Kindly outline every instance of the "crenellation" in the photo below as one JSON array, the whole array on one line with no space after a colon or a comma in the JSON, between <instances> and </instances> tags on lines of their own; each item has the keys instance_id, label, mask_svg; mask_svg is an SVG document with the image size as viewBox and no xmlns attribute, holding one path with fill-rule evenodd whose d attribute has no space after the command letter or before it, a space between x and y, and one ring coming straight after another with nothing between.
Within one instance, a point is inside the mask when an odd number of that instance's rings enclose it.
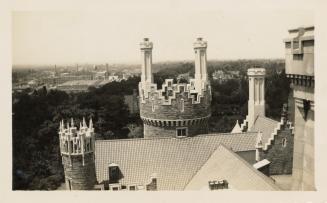
<instances>
[{"instance_id":1,"label":"crenellation","mask_svg":"<svg viewBox=\"0 0 327 203\"><path fill-rule=\"evenodd\" d=\"M89 121L89 126L87 126L84 117L83 119L83 123L79 123L81 124L78 130L74 123L73 119L71 119L71 125L67 124L67 128L64 127L64 121L60 121L59 136L60 150L62 158L62 161L64 168L67 189L72 190L79 190L92 189L96 181L95 177L94 150L95 143L94 130L92 120Z\"/></svg>"},{"instance_id":2,"label":"crenellation","mask_svg":"<svg viewBox=\"0 0 327 203\"><path fill-rule=\"evenodd\" d=\"M210 106L211 100L211 89L207 75L206 54L207 42L202 40L202 38L197 38L196 42L193 44L195 52L195 78L189 80L189 83L180 83L176 84L173 79L165 79L161 89L158 89L156 84L146 78L152 78L152 52L153 44L146 38L140 45L142 60L142 73L141 82L139 83L140 103L140 115L144 123L144 137L153 136L153 132L161 132L159 133L155 133L155 136L161 136L169 131L164 128L169 127L173 127L175 133L167 133L171 136L176 136L178 130L177 127L185 127L187 136L192 136L197 135L200 131L202 134L208 131L208 119L211 115L211 110ZM201 128L201 131L189 130L195 125L203 125L205 129ZM147 54L144 53L146 48Z\"/></svg>"}]
</instances>

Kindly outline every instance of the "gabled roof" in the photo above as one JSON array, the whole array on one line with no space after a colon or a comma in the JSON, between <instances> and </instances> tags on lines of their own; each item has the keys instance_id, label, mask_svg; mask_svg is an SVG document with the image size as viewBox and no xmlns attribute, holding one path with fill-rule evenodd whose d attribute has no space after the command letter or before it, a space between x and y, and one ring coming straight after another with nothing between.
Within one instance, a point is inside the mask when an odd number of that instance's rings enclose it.
<instances>
[{"instance_id":1,"label":"gabled roof","mask_svg":"<svg viewBox=\"0 0 327 203\"><path fill-rule=\"evenodd\" d=\"M95 142L96 174L98 182L100 183L108 179L108 164L113 163L118 164L123 177L120 182L126 185L136 184L141 185L146 185L152 174L157 173L157 186L158 190L183 190L186 185L196 173L205 163L221 143L231 148L234 152L255 150L257 133L246 132L248 133L230 134L212 134L200 135L195 137L179 138L164 138L142 139L106 140L98 140Z\"/></svg>"},{"instance_id":2,"label":"gabled roof","mask_svg":"<svg viewBox=\"0 0 327 203\"><path fill-rule=\"evenodd\" d=\"M193 190L208 189L208 181L216 181L227 180L230 189L235 190L279 190L279 188L274 184L273 180L261 173L235 153L223 145L219 145L217 149L206 162L187 185L185 189L188 190Z\"/></svg>"},{"instance_id":3,"label":"gabled roof","mask_svg":"<svg viewBox=\"0 0 327 203\"><path fill-rule=\"evenodd\" d=\"M262 144L265 145L268 141L268 140L271 136L271 135L278 126L278 124L279 122L263 116L257 116L257 118L255 120L253 125L249 131L252 132L262 132Z\"/></svg>"}]
</instances>

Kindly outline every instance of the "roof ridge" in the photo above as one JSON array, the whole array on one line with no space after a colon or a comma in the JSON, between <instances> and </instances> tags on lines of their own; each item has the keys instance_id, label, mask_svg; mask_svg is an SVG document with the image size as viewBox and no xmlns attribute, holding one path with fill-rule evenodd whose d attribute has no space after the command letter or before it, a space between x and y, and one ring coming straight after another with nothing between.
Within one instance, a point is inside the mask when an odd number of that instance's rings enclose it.
<instances>
[{"instance_id":1,"label":"roof ridge","mask_svg":"<svg viewBox=\"0 0 327 203\"><path fill-rule=\"evenodd\" d=\"M183 190L185 190L185 189L188 185L193 179L195 176L204 166L213 155L222 144L223 143L219 143L219 144L212 152L208 157L202 166L200 167L195 171L194 172L190 178L184 186Z\"/></svg>"},{"instance_id":2,"label":"roof ridge","mask_svg":"<svg viewBox=\"0 0 327 203\"><path fill-rule=\"evenodd\" d=\"M279 190L281 189L268 177L256 169L250 164L245 160L242 158L237 154L227 147L222 144L221 144L224 148L225 149L229 151L233 156L245 164L245 166L249 168L249 169L253 171L265 180L265 182L266 182ZM220 146L219 144L218 148Z\"/></svg>"},{"instance_id":3,"label":"roof ridge","mask_svg":"<svg viewBox=\"0 0 327 203\"><path fill-rule=\"evenodd\" d=\"M210 155L208 158L200 168L196 171L195 172L184 187L184 189L185 189L198 172L203 168L208 161L215 153L219 148L221 148L227 151L238 160L242 162L245 166L251 170L260 177L268 184L274 188L278 190L280 190L280 188L268 177L256 169L250 164L231 149L224 144L222 143L220 143L216 148Z\"/></svg>"},{"instance_id":4,"label":"roof ridge","mask_svg":"<svg viewBox=\"0 0 327 203\"><path fill-rule=\"evenodd\" d=\"M201 134L191 137L185 137L181 138L173 137L159 137L141 138L136 138L118 139L110 139L106 140L98 139L100 140L95 140L95 142L112 142L129 141L136 141L153 140L161 140L176 139L180 140L196 138L212 136L224 136L237 135L254 134L258 132L252 132L252 131L250 132L232 133L215 133Z\"/></svg>"},{"instance_id":5,"label":"roof ridge","mask_svg":"<svg viewBox=\"0 0 327 203\"><path fill-rule=\"evenodd\" d=\"M258 115L259 116L256 118L260 117L266 120L274 122L279 123L279 121L273 119L265 116Z\"/></svg>"}]
</instances>

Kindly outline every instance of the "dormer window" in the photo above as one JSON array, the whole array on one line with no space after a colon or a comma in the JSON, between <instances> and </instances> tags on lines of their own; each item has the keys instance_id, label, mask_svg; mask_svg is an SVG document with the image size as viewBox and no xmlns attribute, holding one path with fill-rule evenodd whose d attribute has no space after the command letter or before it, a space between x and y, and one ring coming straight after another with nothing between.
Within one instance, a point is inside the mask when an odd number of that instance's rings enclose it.
<instances>
[{"instance_id":1,"label":"dormer window","mask_svg":"<svg viewBox=\"0 0 327 203\"><path fill-rule=\"evenodd\" d=\"M109 175L108 173L109 177L109 183L118 183L120 178L120 170L118 165L114 163L110 163L112 164L109 164L108 171Z\"/></svg>"},{"instance_id":2,"label":"dormer window","mask_svg":"<svg viewBox=\"0 0 327 203\"><path fill-rule=\"evenodd\" d=\"M288 139L284 138L282 140L282 146L285 148L287 145L287 140Z\"/></svg>"}]
</instances>

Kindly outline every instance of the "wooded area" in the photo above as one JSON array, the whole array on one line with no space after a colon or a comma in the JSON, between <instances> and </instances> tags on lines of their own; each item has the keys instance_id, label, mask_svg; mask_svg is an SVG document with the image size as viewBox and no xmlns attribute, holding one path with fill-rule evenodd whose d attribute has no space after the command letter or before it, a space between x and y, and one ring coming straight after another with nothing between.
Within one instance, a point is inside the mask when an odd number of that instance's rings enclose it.
<instances>
[{"instance_id":1,"label":"wooded area","mask_svg":"<svg viewBox=\"0 0 327 203\"><path fill-rule=\"evenodd\" d=\"M59 122L62 118L66 121L75 118L75 123L79 123L84 116L87 120L93 118L96 135L96 139L121 139L140 136L142 125L139 117L130 115L127 107L124 103L124 95L129 95L133 93L133 89L137 89L140 77L132 77L125 81L117 82L112 82L100 88L92 89L85 93L71 94L55 90L49 91L45 88L29 94L25 93L13 94L13 112L12 116L13 126L13 190L55 190L63 181L63 171L58 143L58 134ZM241 61L208 62L208 71L210 76L216 70L240 70L240 78L232 79L220 84L210 78L212 87L212 117L210 121L210 132L229 132L235 123L236 119L244 119L247 112L248 86L246 75L246 69L256 64L267 69L266 84L266 116L276 119L280 118L282 104L287 102L289 91L289 82L285 75L283 61L279 60L239 60ZM179 63L165 64L165 69L157 65L157 71L153 76L160 87L165 78L176 78L178 74L190 72L190 76L194 75L194 64L185 62ZM127 126L132 123L138 126L132 134Z\"/></svg>"}]
</instances>

